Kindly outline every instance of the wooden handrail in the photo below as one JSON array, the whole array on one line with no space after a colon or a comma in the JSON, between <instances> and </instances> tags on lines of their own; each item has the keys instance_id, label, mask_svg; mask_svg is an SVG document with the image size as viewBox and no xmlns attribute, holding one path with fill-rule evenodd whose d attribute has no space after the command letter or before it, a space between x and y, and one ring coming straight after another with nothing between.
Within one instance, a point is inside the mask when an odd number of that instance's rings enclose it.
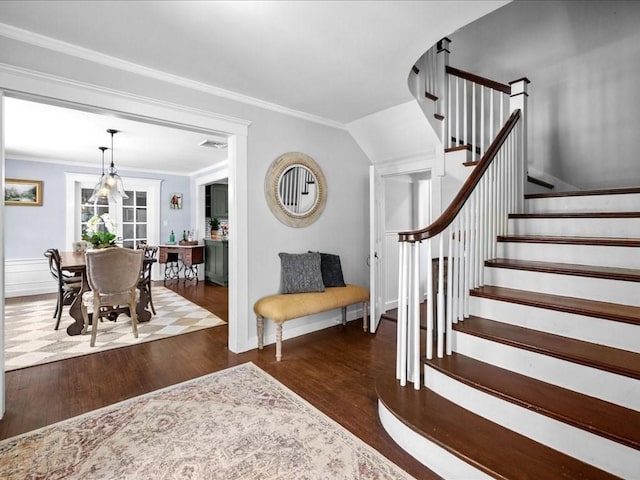
<instances>
[{"instance_id":1,"label":"wooden handrail","mask_svg":"<svg viewBox=\"0 0 640 480\"><path fill-rule=\"evenodd\" d=\"M406 242L415 243L435 236L440 233L451 224L462 208L481 179L484 173L488 168L499 150L521 117L521 110L519 109L513 112L492 143L472 173L467 179L454 199L446 210L430 225L422 229L404 232L399 232L399 242Z\"/></svg>"},{"instance_id":2,"label":"wooden handrail","mask_svg":"<svg viewBox=\"0 0 640 480\"><path fill-rule=\"evenodd\" d=\"M511 87L507 85L467 72L458 69L450 66L446 66L446 73L459 77L492 89L497 90L509 95L511 94Z\"/></svg>"}]
</instances>

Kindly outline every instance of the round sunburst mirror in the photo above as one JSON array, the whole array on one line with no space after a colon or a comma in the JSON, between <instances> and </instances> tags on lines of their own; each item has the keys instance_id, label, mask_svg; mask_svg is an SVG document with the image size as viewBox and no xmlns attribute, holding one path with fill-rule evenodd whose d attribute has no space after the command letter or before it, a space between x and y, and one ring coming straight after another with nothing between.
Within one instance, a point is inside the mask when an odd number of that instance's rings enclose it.
<instances>
[{"instance_id":1,"label":"round sunburst mirror","mask_svg":"<svg viewBox=\"0 0 640 480\"><path fill-rule=\"evenodd\" d=\"M284 224L293 227L305 227L315 222L325 208L327 190L324 175L315 161L306 154L298 152L289 152L280 156L271 164L265 179L265 193L267 202L274 215Z\"/></svg>"}]
</instances>

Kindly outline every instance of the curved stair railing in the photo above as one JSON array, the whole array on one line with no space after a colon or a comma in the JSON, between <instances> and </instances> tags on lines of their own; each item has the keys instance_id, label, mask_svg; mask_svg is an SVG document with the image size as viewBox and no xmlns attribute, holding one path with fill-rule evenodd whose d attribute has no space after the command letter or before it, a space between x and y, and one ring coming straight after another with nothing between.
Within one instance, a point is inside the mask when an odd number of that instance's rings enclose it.
<instances>
[{"instance_id":1,"label":"curved stair railing","mask_svg":"<svg viewBox=\"0 0 640 480\"><path fill-rule=\"evenodd\" d=\"M527 140L526 130L527 78L520 79L507 86L448 66L448 39L444 39L423 56L411 73L418 76L422 70L425 79L417 83L414 92L426 92L416 96L423 103L432 102L435 120L439 122L441 139L445 149L466 148L480 159L454 199L441 216L426 228L399 233L399 273L396 377L404 387L409 380L417 390L421 385L421 356L432 359L435 347L438 358L452 353L453 324L469 316L469 291L483 285L483 267L485 260L496 257L497 237L506 233L508 213L522 212L527 173L526 162ZM426 339L423 352L420 336L421 326L426 327ZM421 307L425 307L426 326L421 324ZM421 88L429 84L437 93L430 93ZM427 74L434 78L427 82ZM436 56L443 53L442 61ZM428 62L436 62L435 68Z\"/></svg>"}]
</instances>

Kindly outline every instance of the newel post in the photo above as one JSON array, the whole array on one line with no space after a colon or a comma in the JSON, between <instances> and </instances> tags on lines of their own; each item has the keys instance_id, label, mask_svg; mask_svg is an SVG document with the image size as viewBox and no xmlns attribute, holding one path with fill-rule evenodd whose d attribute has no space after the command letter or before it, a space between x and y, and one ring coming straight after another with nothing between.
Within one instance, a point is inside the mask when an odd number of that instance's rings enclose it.
<instances>
[{"instance_id":1,"label":"newel post","mask_svg":"<svg viewBox=\"0 0 640 480\"><path fill-rule=\"evenodd\" d=\"M520 175L519 176L520 180L518 200L518 210L523 213L525 187L528 173L528 161L527 157L528 147L527 137L528 127L528 112L527 108L528 98L528 86L530 82L526 77L510 82L511 91L510 100L510 112L521 109L520 134L520 138L518 150Z\"/></svg>"},{"instance_id":2,"label":"newel post","mask_svg":"<svg viewBox=\"0 0 640 480\"><path fill-rule=\"evenodd\" d=\"M451 40L445 37L436 44L437 51L436 58L436 79L437 89L436 94L438 98L436 105L436 114L443 116L442 125L441 140L446 147L448 144L448 129L447 125L449 120L447 108L448 102L448 85L446 69L449 65L450 59L450 48Z\"/></svg>"}]
</instances>

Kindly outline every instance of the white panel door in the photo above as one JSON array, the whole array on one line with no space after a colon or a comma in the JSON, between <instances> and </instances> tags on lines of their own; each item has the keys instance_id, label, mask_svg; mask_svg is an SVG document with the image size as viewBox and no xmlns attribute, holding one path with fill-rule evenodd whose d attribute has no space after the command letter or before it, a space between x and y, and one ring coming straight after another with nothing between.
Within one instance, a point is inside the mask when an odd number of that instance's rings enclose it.
<instances>
[{"instance_id":1,"label":"white panel door","mask_svg":"<svg viewBox=\"0 0 640 480\"><path fill-rule=\"evenodd\" d=\"M385 296L383 279L384 277L384 265L381 256L383 251L384 229L384 181L373 164L370 168L370 250L369 254L370 276L370 332L375 333L379 324L381 315L385 312L384 303Z\"/></svg>"}]
</instances>

